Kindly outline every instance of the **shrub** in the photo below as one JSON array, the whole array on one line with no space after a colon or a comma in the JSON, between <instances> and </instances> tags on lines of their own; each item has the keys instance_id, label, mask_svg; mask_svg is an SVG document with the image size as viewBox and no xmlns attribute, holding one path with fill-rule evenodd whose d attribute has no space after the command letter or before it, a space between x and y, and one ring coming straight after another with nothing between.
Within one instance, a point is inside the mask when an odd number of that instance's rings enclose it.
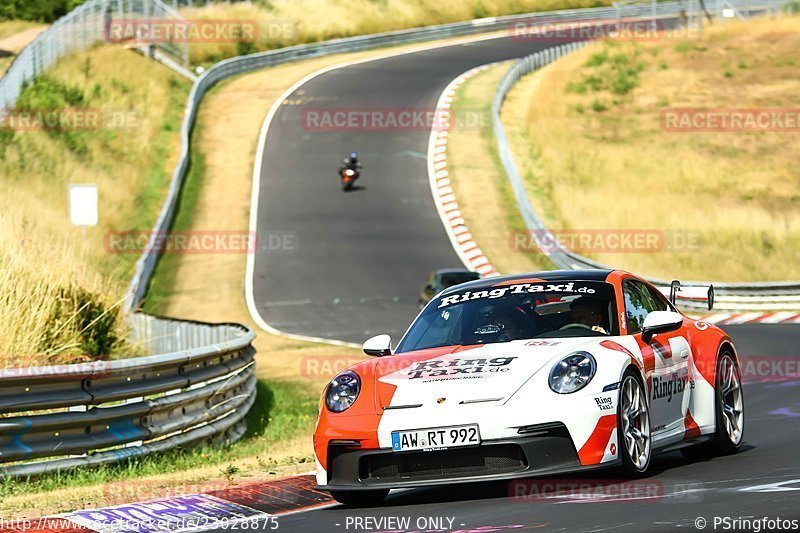
<instances>
[{"instance_id":1,"label":"shrub","mask_svg":"<svg viewBox=\"0 0 800 533\"><path fill-rule=\"evenodd\" d=\"M16 103L16 108L22 111L55 110L83 105L85 98L83 92L78 86L69 86L47 75L37 76L32 82L26 82L23 86L22 91Z\"/></svg>"},{"instance_id":2,"label":"shrub","mask_svg":"<svg viewBox=\"0 0 800 533\"><path fill-rule=\"evenodd\" d=\"M81 354L88 356L93 360L106 360L120 341L117 330L118 316L118 308L107 305L100 296L76 285L58 288L48 322L51 327L46 330L46 334L42 337L39 349L45 353L56 352L76 345Z\"/></svg>"},{"instance_id":3,"label":"shrub","mask_svg":"<svg viewBox=\"0 0 800 533\"><path fill-rule=\"evenodd\" d=\"M0 5L0 20L9 19L19 19L46 22L52 22L66 14L73 9L84 3L84 0L4 0Z\"/></svg>"}]
</instances>

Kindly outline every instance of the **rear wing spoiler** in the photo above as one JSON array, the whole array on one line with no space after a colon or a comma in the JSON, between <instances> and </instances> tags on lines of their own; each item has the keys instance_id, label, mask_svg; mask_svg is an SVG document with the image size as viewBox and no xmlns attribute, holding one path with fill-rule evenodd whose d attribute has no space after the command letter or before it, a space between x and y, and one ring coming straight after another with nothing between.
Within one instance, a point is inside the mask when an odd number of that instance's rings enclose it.
<instances>
[{"instance_id":1,"label":"rear wing spoiler","mask_svg":"<svg viewBox=\"0 0 800 533\"><path fill-rule=\"evenodd\" d=\"M705 285L682 286L679 280L673 280L669 287L659 287L660 291L669 298L670 302L675 306L680 300L692 302L706 303L709 311L713 308L715 296L713 285Z\"/></svg>"}]
</instances>

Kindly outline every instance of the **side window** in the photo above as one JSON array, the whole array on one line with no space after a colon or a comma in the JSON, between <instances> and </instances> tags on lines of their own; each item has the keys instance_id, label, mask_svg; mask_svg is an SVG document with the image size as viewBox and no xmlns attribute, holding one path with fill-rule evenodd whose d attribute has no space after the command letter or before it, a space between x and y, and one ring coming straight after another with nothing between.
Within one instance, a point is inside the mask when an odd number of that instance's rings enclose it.
<instances>
[{"instance_id":1,"label":"side window","mask_svg":"<svg viewBox=\"0 0 800 533\"><path fill-rule=\"evenodd\" d=\"M652 298L656 303L657 307L657 310L664 311L673 311L675 310L666 297L659 291L651 287L647 287L648 290Z\"/></svg>"},{"instance_id":2,"label":"side window","mask_svg":"<svg viewBox=\"0 0 800 533\"><path fill-rule=\"evenodd\" d=\"M623 286L623 291L625 299L626 314L628 333L632 334L640 332L644 323L646 317L651 311L660 310L660 305L654 299L647 287L638 281L626 280Z\"/></svg>"}]
</instances>

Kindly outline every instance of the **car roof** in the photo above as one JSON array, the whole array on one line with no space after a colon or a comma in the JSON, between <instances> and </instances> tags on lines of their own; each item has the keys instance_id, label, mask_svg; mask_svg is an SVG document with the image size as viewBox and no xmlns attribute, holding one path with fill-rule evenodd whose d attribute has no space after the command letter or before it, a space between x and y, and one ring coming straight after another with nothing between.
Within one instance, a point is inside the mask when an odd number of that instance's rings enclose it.
<instances>
[{"instance_id":1,"label":"car roof","mask_svg":"<svg viewBox=\"0 0 800 533\"><path fill-rule=\"evenodd\" d=\"M485 278L478 280L464 283L451 287L443 291L442 295L452 292L467 289L481 289L490 288L500 283L519 280L521 281L536 278L546 281L605 281L614 270L608 269L586 269L582 270L557 270L508 275L504 276Z\"/></svg>"},{"instance_id":2,"label":"car roof","mask_svg":"<svg viewBox=\"0 0 800 533\"><path fill-rule=\"evenodd\" d=\"M465 268L442 268L437 270L433 272L438 275L456 273L464 273L477 274L477 272L472 271Z\"/></svg>"}]
</instances>

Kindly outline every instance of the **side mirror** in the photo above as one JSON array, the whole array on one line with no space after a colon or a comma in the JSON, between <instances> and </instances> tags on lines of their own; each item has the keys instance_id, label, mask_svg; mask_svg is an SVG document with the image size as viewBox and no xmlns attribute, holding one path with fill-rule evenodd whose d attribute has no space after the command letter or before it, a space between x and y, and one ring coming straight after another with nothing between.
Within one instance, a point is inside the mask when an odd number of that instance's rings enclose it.
<instances>
[{"instance_id":1,"label":"side mirror","mask_svg":"<svg viewBox=\"0 0 800 533\"><path fill-rule=\"evenodd\" d=\"M642 335L645 342L649 342L655 334L673 331L681 327L684 318L681 314L671 311L652 311L646 317L642 329Z\"/></svg>"},{"instance_id":2,"label":"side mirror","mask_svg":"<svg viewBox=\"0 0 800 533\"><path fill-rule=\"evenodd\" d=\"M386 334L382 334L373 337L364 342L363 346L363 350L367 355L379 357L391 355L391 337Z\"/></svg>"}]
</instances>

